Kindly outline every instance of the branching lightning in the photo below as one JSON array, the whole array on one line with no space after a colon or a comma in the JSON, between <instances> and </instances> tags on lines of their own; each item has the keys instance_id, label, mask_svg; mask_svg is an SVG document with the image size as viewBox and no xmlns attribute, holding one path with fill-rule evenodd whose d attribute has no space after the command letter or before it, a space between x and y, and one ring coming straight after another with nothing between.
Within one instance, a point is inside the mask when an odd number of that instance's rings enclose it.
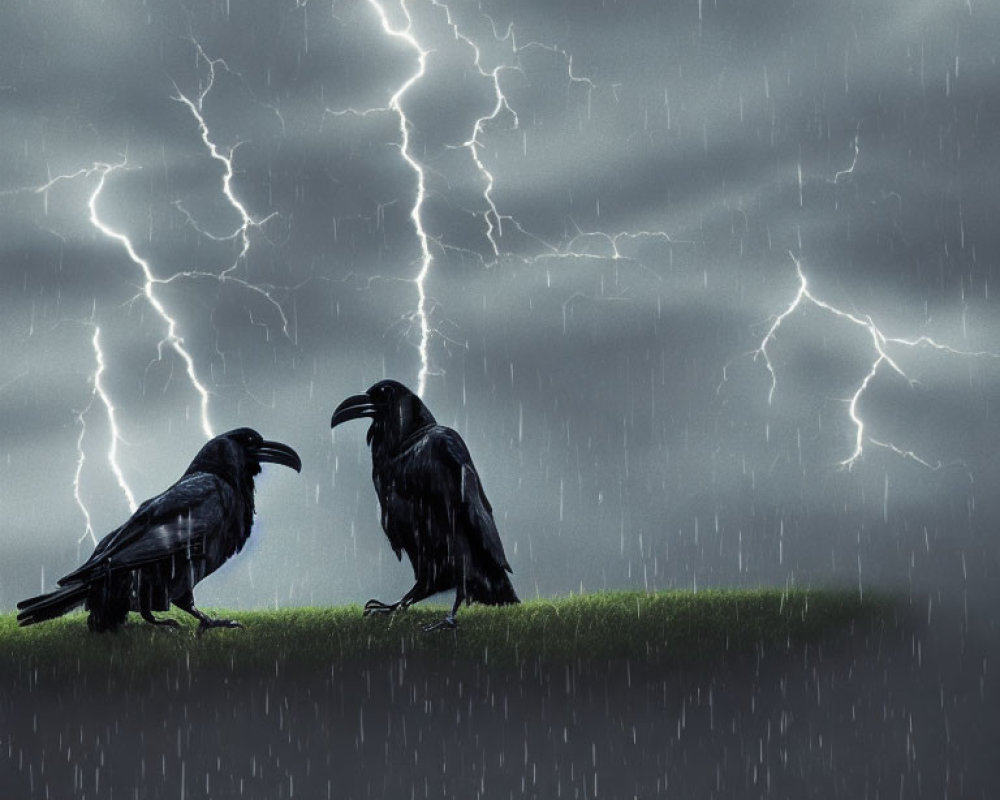
<instances>
[{"instance_id":1,"label":"branching lightning","mask_svg":"<svg viewBox=\"0 0 1000 800\"><path fill-rule=\"evenodd\" d=\"M509 104L500 84L500 75L503 70L511 68L501 64L491 70L487 70L482 66L480 49L469 37L462 33L453 19L450 8L438 0L432 0L433 5L444 10L448 24L452 29L454 37L469 46L474 54L473 65L481 77L491 80L495 103L489 114L476 119L470 136L461 146L469 150L473 163L485 182L483 196L488 209L485 215L486 237L492 248L495 258L501 255L495 234L502 235L503 218L497 208L492 196L495 183L495 178L479 156L483 145L480 138L484 133L486 124L496 120L505 110L513 116L513 128L519 127L519 117ZM509 26L503 37L497 36L495 26L490 19L495 38L499 41L510 39L513 43L513 27Z\"/></svg>"},{"instance_id":2,"label":"branching lightning","mask_svg":"<svg viewBox=\"0 0 1000 800\"><path fill-rule=\"evenodd\" d=\"M166 334L157 346L157 358L162 361L165 348L170 348L182 361L190 383L199 397L199 423L204 436L211 437L213 432L209 417L209 392L198 376L194 360L178 330L177 323L156 295L155 288L185 278L208 278L237 285L264 298L278 312L285 337L289 336L288 319L281 305L266 287L256 285L234 274L245 261L250 248L252 231L262 228L275 214L257 220L236 195L232 185L234 176L233 157L236 146L225 152L214 142L204 114L205 99L214 87L219 68L233 73L224 60L210 58L198 42L192 38L198 64L206 65L208 74L193 97L187 95L174 84L174 99L188 110L196 122L200 139L210 157L222 166L222 194L237 216L240 224L230 233L220 236L207 232L179 203L174 203L193 228L213 241L237 241L237 251L232 263L218 273L190 270L177 272L167 277L156 276L147 260L139 255L129 237L106 222L100 215L100 201L109 177L115 172L132 169L124 158L118 163L98 162L70 173L50 177L46 183L30 190L43 196L43 213L47 213L49 192L57 183L96 176L97 182L88 199L88 222L104 236L119 244L142 273L141 290L134 300L143 299L166 325ZM87 432L86 419L96 400L104 407L110 431L110 442L106 459L117 483L127 500L130 510L136 509L136 502L118 461L118 444L122 439L115 416L115 406L103 382L106 365L105 355L101 346L100 327L92 323L94 328L92 343L96 365L91 377L92 391L90 402L76 416L80 431L77 441L78 456L73 481L74 498L84 516L85 529L79 540L96 542L91 516L81 494L81 480L86 459L85 442Z\"/></svg>"},{"instance_id":3,"label":"branching lightning","mask_svg":"<svg viewBox=\"0 0 1000 800\"><path fill-rule=\"evenodd\" d=\"M78 456L73 481L74 498L84 517L85 523L85 530L78 540L78 544L82 544L88 537L95 546L97 541L89 511L81 496L81 478L86 457L84 443L86 436L86 416L92 407L95 399L99 399L104 406L109 429L110 442L107 454L107 461L119 486L126 498L130 512L134 512L137 507L134 496L126 481L117 457L117 446L121 438L115 415L115 407L102 381L106 365L100 341L100 328L94 324L94 332L91 341L97 366L91 377L92 389L90 401L84 409L78 413L76 417L80 430L76 445Z\"/></svg>"},{"instance_id":4,"label":"branching lightning","mask_svg":"<svg viewBox=\"0 0 1000 800\"><path fill-rule=\"evenodd\" d=\"M425 283L433 261L430 246L430 238L424 227L421 213L426 196L425 170L410 150L410 123L402 107L402 99L408 90L425 75L427 55L431 52L420 45L411 32L412 20L405 2L401 0L401 7L406 19L406 26L398 30L392 26L382 5L376 0L367 0L378 16L383 31L388 35L403 42L417 54L417 69L389 98L388 109L397 115L399 122L401 156L414 173L417 180L416 195L409 215L418 239L421 254L419 267L414 283L417 289L417 303L415 314L419 329L418 351L420 364L417 377L417 395L423 396L430 371L429 346L431 332ZM371 109L360 112L351 110L330 113L349 113L361 115L375 112L381 109Z\"/></svg>"},{"instance_id":5,"label":"branching lightning","mask_svg":"<svg viewBox=\"0 0 1000 800\"><path fill-rule=\"evenodd\" d=\"M127 499L130 511L135 511L137 504L133 494L126 482L117 458L117 447L121 437L115 417L115 407L103 384L102 379L105 368L105 361L100 342L100 328L95 326L92 341L97 367L93 377L94 393L101 401L105 408L110 431L110 442L107 456L108 462L119 486Z\"/></svg>"},{"instance_id":6,"label":"branching lightning","mask_svg":"<svg viewBox=\"0 0 1000 800\"><path fill-rule=\"evenodd\" d=\"M289 337L288 319L281 305L270 293L273 288L257 285L235 274L245 261L251 246L252 231L262 228L275 214L259 219L254 217L236 195L233 188L235 146L226 152L215 143L204 114L204 101L215 85L218 69L235 74L223 59L211 59L192 37L198 64L207 66L207 77L200 85L196 95L188 96L174 84L174 99L188 110L196 122L200 140L211 158L222 166L222 194L237 216L239 225L230 233L220 236L206 231L179 203L174 204L196 231L215 241L234 241L238 247L233 261L218 273L190 270L177 272L167 277L157 277L147 259L140 256L128 235L116 229L103 218L100 210L103 193L111 176L120 171L135 169L124 157L117 163L97 162L68 173L50 176L43 185L3 192L10 195L25 192L42 195L43 213L47 215L50 191L59 183L81 179L97 179L87 201L87 220L100 234L120 245L141 274L141 289L133 300L143 300L165 324L166 333L157 345L157 360L163 360L165 347L171 350L182 360L189 382L199 398L199 425L206 438L214 435L208 414L210 393L198 376L193 356L186 346L175 318L171 316L156 293L155 286L168 284L183 278L208 278L237 285L265 299L279 314L284 334ZM123 441L117 421L115 405L104 383L107 362L101 341L101 327L91 320L95 368L90 377L91 397L85 408L76 414L79 433L77 440L77 458L73 481L74 498L84 517L85 526L79 542L96 541L91 514L83 498L81 484L86 458L87 419L96 402L103 406L109 428L110 441L106 455L108 465L131 510L136 510L136 502L119 462L118 444ZM280 113L273 109L283 123Z\"/></svg>"},{"instance_id":7,"label":"branching lightning","mask_svg":"<svg viewBox=\"0 0 1000 800\"><path fill-rule=\"evenodd\" d=\"M204 101L215 85L218 69L235 74L223 60L210 58L198 42L191 38L196 50L197 63L206 65L208 74L193 97L184 93L174 84L175 93L173 99L187 108L197 124L199 137L210 157L222 166L222 194L240 222L231 233L219 237L207 231L178 203L174 204L199 233L215 241L233 241L237 243L237 252L232 262L218 273L190 270L177 272L167 277L157 277L147 259L140 256L128 235L116 229L101 216L100 205L109 178L116 172L136 169L123 158L117 163L97 162L68 173L50 176L43 185L8 191L4 195L28 192L42 196L43 213L47 215L50 191L60 182L96 178L96 183L87 200L87 221L103 236L122 247L130 260L141 272L141 289L133 300L143 300L165 324L166 333L157 345L157 360L163 360L165 347L171 350L182 360L189 382L199 398L199 425L206 438L214 435L208 414L210 393L198 376L193 356L186 346L175 318L171 316L156 293L155 286L168 284L183 278L208 278L237 285L265 299L279 314L284 334L289 337L288 319L281 305L270 293L273 288L257 285L234 274L245 261L251 245L252 232L263 227L275 214L257 220L236 195L233 188L233 156L236 146L225 152L215 143L204 115ZM118 458L118 444L123 440L117 423L114 403L103 381L106 368L106 358L101 342L101 328L92 320L89 324L95 330L91 340L96 367L90 378L92 388L90 402L75 416L80 429L77 441L77 460L73 480L74 499L84 515L85 529L79 540L96 542L92 519L81 493L81 482L86 458L87 418L96 401L103 405L108 423L110 440L106 458L109 467L131 510L136 508L135 498L126 480ZM277 110L272 108L278 116L284 130L284 122Z\"/></svg>"},{"instance_id":8,"label":"branching lightning","mask_svg":"<svg viewBox=\"0 0 1000 800\"><path fill-rule=\"evenodd\" d=\"M74 498L84 517L85 525L84 531L76 542L81 545L88 537L93 545L97 545L97 539L95 535L89 510L81 495L81 481L86 455L84 444L86 436L86 415L92 406L95 393L91 395L91 400L85 408L77 414L76 419L79 426L79 433L76 444L77 450L77 461L73 479L73 490Z\"/></svg>"},{"instance_id":9,"label":"branching lightning","mask_svg":"<svg viewBox=\"0 0 1000 800\"><path fill-rule=\"evenodd\" d=\"M163 321L167 328L166 336L157 344L158 358L162 360L164 347L170 347L183 362L190 382L200 399L200 412L199 416L201 428L206 437L210 438L214 435L209 419L209 393L198 377L193 358L184 345L183 338L178 334L176 321L167 311L154 292L157 281L148 262L137 253L130 239L124 234L113 229L101 219L97 209L98 201L110 174L127 167L125 160L117 164L97 164L96 169L99 174L98 182L88 201L90 223L105 236L117 242L124 248L130 259L140 269L144 280L141 295Z\"/></svg>"},{"instance_id":10,"label":"branching lightning","mask_svg":"<svg viewBox=\"0 0 1000 800\"><path fill-rule=\"evenodd\" d=\"M174 83L175 93L173 99L187 107L197 123L200 137L211 157L223 166L222 189L223 194L240 219L240 225L230 234L220 237L209 234L199 228L191 216L187 214L188 221L202 233L217 241L239 240L240 245L239 251L233 263L221 273L220 277L224 278L234 271L244 259L250 247L250 230L256 228L260 228L276 215L273 213L260 220L256 220L233 192L232 183L234 174L233 156L238 144L223 153L212 139L210 130L204 116L204 101L215 85L217 66L232 73L224 59L211 59L199 43L192 38L192 42L196 49L198 63L204 62L208 68L208 78L200 87L195 100L190 99Z\"/></svg>"},{"instance_id":11,"label":"branching lightning","mask_svg":"<svg viewBox=\"0 0 1000 800\"><path fill-rule=\"evenodd\" d=\"M512 129L517 130L520 125L519 116L506 97L501 86L501 75L507 71L522 72L521 54L529 50L538 49L558 55L566 64L566 73L570 84L579 84L587 87L588 107L596 85L590 78L573 75L573 56L555 45L533 41L518 46L514 25L509 24L503 34L499 34L494 20L480 10L484 17L489 22L495 41L509 44L511 60L510 64L500 64L489 70L483 67L481 49L467 34L463 33L454 19L450 7L439 0L431 0L432 5L443 10L455 39L464 43L473 51L473 66L481 77L490 81L495 102L489 113L474 120L470 136L459 146L469 150L471 158L485 185L482 196L488 210L483 214L486 227L486 237L496 259L502 256L497 237L502 236L504 222L510 223L520 232L534 239L541 241L525 229L510 216L501 214L493 197L496 179L484 162L480 154L485 146L482 140L488 124L496 122L505 111L512 116ZM540 242L550 251L557 251L557 248L545 242Z\"/></svg>"},{"instance_id":12,"label":"branching lightning","mask_svg":"<svg viewBox=\"0 0 1000 800\"><path fill-rule=\"evenodd\" d=\"M417 393L423 395L431 372L430 338L440 332L432 330L430 300L425 286L434 261L431 249L434 238L428 233L421 214L427 196L426 167L415 155L411 146L412 123L402 107L406 92L425 77L427 60L432 50L420 43L412 32L413 18L405 0L399 0L406 25L396 28L390 22L384 6L377 0L367 0L378 18L382 31L388 36L404 42L417 56L417 69L393 92L384 108L327 110L326 115L363 117L379 113L394 113L399 121L399 145L401 157L415 175L417 184L410 216L419 243L420 257L417 273L413 280L417 290L417 302L413 317L419 327ZM520 61L521 53L537 48L558 55L565 60L569 82L588 87L588 97L595 85L591 79L574 75L572 56L556 46L533 41L523 45L517 43L513 25L509 25L503 34L499 34L493 20L485 14L497 42L509 43L510 63L502 63L490 69L483 65L481 49L472 38L461 30L448 5L438 0L430 0L432 6L444 12L446 23L453 37L470 48L473 54L472 66L492 87L493 102L489 112L475 119L471 131L457 147L466 149L483 185L482 196L485 210L482 214L486 237L495 260L503 256L499 242L505 224L509 224L527 236L538 241L548 253L559 253L560 249L539 239L510 217L501 213L493 196L496 180L482 157L486 127L506 113L511 115L514 130L519 126L519 119L504 93L501 84L501 75L507 71L523 71ZM455 249L439 243L442 249Z\"/></svg>"},{"instance_id":13,"label":"branching lightning","mask_svg":"<svg viewBox=\"0 0 1000 800\"><path fill-rule=\"evenodd\" d=\"M762 359L771 379L768 402L771 406L777 387L777 374L768 349L774 341L783 322L805 304L811 304L836 318L865 330L870 337L874 358L865 375L846 402L854 433L853 451L838 464L849 469L862 457L866 443L889 450L897 455L932 469L941 468L941 462L932 462L919 456L913 451L873 437L867 431L865 422L859 411L859 405L865 393L880 371L891 371L913 386L918 382L909 376L889 352L890 345L912 348L928 348L959 357L1000 359L1000 353L961 350L938 342L927 336L908 338L886 336L870 316L861 317L833 306L812 293L799 259L789 251L799 282L798 290L789 305L773 319L760 344L753 353L754 360Z\"/></svg>"},{"instance_id":14,"label":"branching lightning","mask_svg":"<svg viewBox=\"0 0 1000 800\"><path fill-rule=\"evenodd\" d=\"M173 99L187 108L197 124L200 138L211 158L222 165L222 193L228 203L238 216L240 223L234 231L221 237L204 230L188 211L178 201L173 204L185 216L188 223L201 234L214 241L239 241L239 248L233 262L219 273L189 270L176 273L165 279L155 279L157 283L167 284L183 278L208 278L224 282L232 282L264 298L277 312L280 317L284 335L290 339L288 319L281 304L271 295L269 288L254 284L233 274L245 261L251 246L251 230L260 229L276 216L276 211L261 219L254 218L246 207L235 195L232 185L234 174L233 159L238 143L224 153L214 141L204 114L204 101L215 86L217 67L238 76L222 58L214 59L208 56L199 42L192 37L191 41L196 49L196 59L198 64L204 63L208 69L208 75L194 99L183 93L175 83ZM284 121L279 113L275 111L284 129Z\"/></svg>"},{"instance_id":15,"label":"branching lightning","mask_svg":"<svg viewBox=\"0 0 1000 800\"><path fill-rule=\"evenodd\" d=\"M33 193L42 195L47 210L48 192L59 182L97 176L97 182L88 199L88 222L103 235L121 245L133 263L140 268L145 281L141 294L167 326L167 335L158 345L158 356L162 358L164 345L169 345L185 363L188 376L201 401L201 428L208 437L213 436L208 417L208 392L198 379L191 354L183 347L183 339L176 333L176 323L156 296L153 289L156 281L149 264L137 254L131 241L126 235L113 229L100 218L98 204L109 174L129 168L125 159L115 164L99 162L71 173L51 177L46 183L31 189ZM84 516L85 529L78 542L90 539L96 543L91 516L81 494L81 480L85 460L86 416L97 399L104 407L109 427L110 441L106 457L109 466L132 511L137 507L134 496L126 480L118 460L118 445L122 438L116 420L114 403L103 382L106 362L100 339L100 327L95 324L91 342L95 359L95 370L91 377L92 389L90 403L75 417L81 429L76 443L78 456L73 481L74 497Z\"/></svg>"}]
</instances>

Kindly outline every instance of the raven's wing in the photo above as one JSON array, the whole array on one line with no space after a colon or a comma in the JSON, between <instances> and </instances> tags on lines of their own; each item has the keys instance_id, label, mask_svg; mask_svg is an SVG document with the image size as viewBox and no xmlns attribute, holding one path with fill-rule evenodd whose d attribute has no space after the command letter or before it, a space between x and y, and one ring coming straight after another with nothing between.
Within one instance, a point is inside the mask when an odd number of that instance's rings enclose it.
<instances>
[{"instance_id":1,"label":"raven's wing","mask_svg":"<svg viewBox=\"0 0 1000 800\"><path fill-rule=\"evenodd\" d=\"M75 571L59 580L60 586L86 579L92 574L106 570L131 570L183 553L195 558L204 555L206 536L219 529L225 519L232 488L217 476L206 473L191 473L183 478L161 494L143 503L128 521L102 539L89 559Z\"/></svg>"},{"instance_id":2,"label":"raven's wing","mask_svg":"<svg viewBox=\"0 0 1000 800\"><path fill-rule=\"evenodd\" d=\"M373 471L373 481L380 504L382 528L397 558L401 560L404 549L412 557L413 532L417 524L413 512L413 505L411 499L399 491L399 487L391 472L386 478L377 471Z\"/></svg>"},{"instance_id":3,"label":"raven's wing","mask_svg":"<svg viewBox=\"0 0 1000 800\"><path fill-rule=\"evenodd\" d=\"M418 488L426 496L443 498L449 515L455 520L454 527L456 534L466 536L470 545L489 559L498 567L511 572L492 513L492 507L485 494L478 474L465 443L457 432L444 426L434 426L419 445L420 455L411 460L412 468L407 483Z\"/></svg>"}]
</instances>

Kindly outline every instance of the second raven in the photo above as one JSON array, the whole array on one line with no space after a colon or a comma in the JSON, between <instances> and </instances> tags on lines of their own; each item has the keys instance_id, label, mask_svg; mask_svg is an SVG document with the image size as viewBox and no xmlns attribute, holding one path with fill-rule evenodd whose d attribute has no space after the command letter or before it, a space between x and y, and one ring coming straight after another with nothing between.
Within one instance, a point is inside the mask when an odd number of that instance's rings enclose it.
<instances>
[{"instance_id":1,"label":"second raven","mask_svg":"<svg viewBox=\"0 0 1000 800\"><path fill-rule=\"evenodd\" d=\"M511 572L493 517L492 509L464 441L455 430L439 425L420 398L401 383L383 379L365 392L348 398L337 407L331 421L331 428L355 418L371 418L367 439L372 455L372 477L381 508L382 527L400 561L405 550L414 571L415 584L398 602L387 604L372 598L365 606L365 614L388 613L403 609L435 593L455 588L457 594L450 614L427 630L456 626L455 615L462 602L501 605L520 602L507 574Z\"/></svg>"},{"instance_id":2,"label":"second raven","mask_svg":"<svg viewBox=\"0 0 1000 800\"><path fill-rule=\"evenodd\" d=\"M171 603L200 620L199 633L211 627L241 627L236 621L210 618L194 606L193 587L242 548L251 531L254 509L254 477L261 472L261 462L277 463L301 471L301 459L290 446L266 440L252 428L238 428L209 440L201 449L180 479L164 492L144 502L124 524L106 536L84 564L58 581L60 589L18 603L18 623L23 626L55 618L83 603L89 612L88 625L92 631L114 630L125 621L129 611L137 611L151 624L175 627L178 623L171 619L157 619L151 612L168 610Z\"/></svg>"}]
</instances>

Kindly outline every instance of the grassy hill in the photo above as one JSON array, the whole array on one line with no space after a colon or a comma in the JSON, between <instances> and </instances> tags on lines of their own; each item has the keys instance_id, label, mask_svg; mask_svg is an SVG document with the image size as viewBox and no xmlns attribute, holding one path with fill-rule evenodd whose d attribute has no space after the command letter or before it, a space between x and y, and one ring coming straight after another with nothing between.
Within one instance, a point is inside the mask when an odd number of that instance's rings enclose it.
<instances>
[{"instance_id":1,"label":"grassy hill","mask_svg":"<svg viewBox=\"0 0 1000 800\"><path fill-rule=\"evenodd\" d=\"M423 633L422 626L442 618L446 608L422 605L394 617L363 618L360 606L249 611L211 610L214 614L240 620L245 630L216 629L198 638L194 621L181 613L174 615L184 626L178 630L154 629L133 614L133 621L114 634L90 634L83 612L27 628L18 628L13 614L0 615L0 672L21 674L31 671L49 676L111 672L140 675L153 666L177 666L181 671L270 672L293 668L312 669L339 662L374 662L403 657L431 661L442 658L496 666L510 666L532 661L602 661L622 659L681 665L767 648L779 648L843 635L858 622L876 620L894 612L891 600L832 590L733 590L641 592L608 592L530 601L514 607L461 609L458 630Z\"/></svg>"},{"instance_id":2,"label":"grassy hill","mask_svg":"<svg viewBox=\"0 0 1000 800\"><path fill-rule=\"evenodd\" d=\"M462 608L457 631L423 633L421 626L441 618L446 608L420 606L394 618L364 618L358 606L216 613L241 619L246 630L212 630L200 638L187 618L179 631L153 629L138 618L115 634L90 634L83 613L20 630L11 614L0 616L0 744L8 759L0 761L4 797L269 798L322 797L652 797L670 793L694 797L813 797L853 776L844 796L859 796L872 786L899 792L897 774L910 774L913 735L942 733L917 752L945 752L944 726L918 714L924 704L941 713L916 662L903 601L852 592L761 589L748 591L618 592L529 601L515 608ZM893 781L843 768L845 764L869 764L875 752Z\"/></svg>"}]
</instances>

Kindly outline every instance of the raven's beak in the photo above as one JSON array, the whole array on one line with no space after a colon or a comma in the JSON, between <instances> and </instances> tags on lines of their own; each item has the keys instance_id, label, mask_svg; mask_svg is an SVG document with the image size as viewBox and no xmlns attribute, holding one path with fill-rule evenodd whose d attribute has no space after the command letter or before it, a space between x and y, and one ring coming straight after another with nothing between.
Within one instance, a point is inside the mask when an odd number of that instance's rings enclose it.
<instances>
[{"instance_id":1,"label":"raven's beak","mask_svg":"<svg viewBox=\"0 0 1000 800\"><path fill-rule=\"evenodd\" d=\"M374 417L377 412L377 408L369 395L365 394L350 396L336 408L331 420L331 428L350 420L365 417Z\"/></svg>"},{"instance_id":2,"label":"raven's beak","mask_svg":"<svg viewBox=\"0 0 1000 800\"><path fill-rule=\"evenodd\" d=\"M262 441L254 450L254 455L258 461L280 464L301 472L302 464L300 457L291 447L282 443L273 441Z\"/></svg>"}]
</instances>

